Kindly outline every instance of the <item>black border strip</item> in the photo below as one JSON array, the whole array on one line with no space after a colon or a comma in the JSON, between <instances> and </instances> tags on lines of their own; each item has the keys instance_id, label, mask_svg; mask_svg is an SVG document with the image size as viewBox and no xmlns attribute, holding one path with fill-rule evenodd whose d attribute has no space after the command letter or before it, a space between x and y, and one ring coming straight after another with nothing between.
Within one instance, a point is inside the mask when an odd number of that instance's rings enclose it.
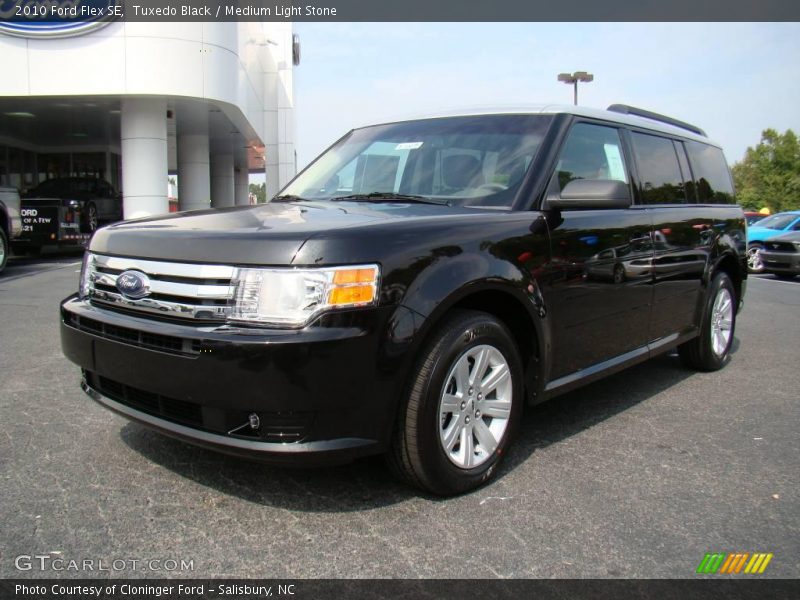
<instances>
[{"instance_id":1,"label":"black border strip","mask_svg":"<svg viewBox=\"0 0 800 600\"><path fill-rule=\"evenodd\" d=\"M793 0L603 0L560 0L556 2L540 0L310 0L84 0L84 4L100 7L116 5L116 9L105 8L101 14L68 16L23 15L15 9L16 5L42 6L42 0L0 0L0 23L30 23L44 25L43 20L60 23L116 20L150 22L178 21L183 22L245 21L346 22L651 22L755 22L800 21L800 2ZM75 5L74 0L48 0L45 5Z\"/></svg>"},{"instance_id":2,"label":"black border strip","mask_svg":"<svg viewBox=\"0 0 800 600\"><path fill-rule=\"evenodd\" d=\"M247 580L135 579L18 579L0 580L0 595L4 600L29 598L63 600L107 599L112 600L161 600L165 598L187 600L230 598L268 598L290 600L325 599L425 599L462 600L466 598L490 598L494 600L532 598L539 600L558 599L636 599L685 600L710 598L779 600L800 597L800 584L798 580L750 578L746 576L703 576L696 579L668 580L616 580L612 579L554 580L367 580ZM144 587L146 593L125 593L123 586ZM80 587L87 588L86 593L68 593Z\"/></svg>"}]
</instances>

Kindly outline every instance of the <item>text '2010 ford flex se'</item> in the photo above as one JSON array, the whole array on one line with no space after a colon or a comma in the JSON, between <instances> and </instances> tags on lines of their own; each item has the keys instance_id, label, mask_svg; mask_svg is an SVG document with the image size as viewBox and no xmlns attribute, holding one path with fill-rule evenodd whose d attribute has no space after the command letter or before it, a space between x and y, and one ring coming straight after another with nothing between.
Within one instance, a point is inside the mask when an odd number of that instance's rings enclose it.
<instances>
[{"instance_id":1,"label":"text '2010 ford flex se'","mask_svg":"<svg viewBox=\"0 0 800 600\"><path fill-rule=\"evenodd\" d=\"M64 354L82 369L84 390L97 402L124 416L191 443L233 454L287 464L338 462L383 452L405 480L435 494L458 494L490 480L511 442L525 408L676 347L689 367L717 370L727 362L746 283L746 226L722 151L696 126L628 106L614 104L608 111L551 107L392 122L349 131L266 205L185 213L122 223L97 230L86 253L78 293L61 303Z\"/></svg>"}]
</instances>

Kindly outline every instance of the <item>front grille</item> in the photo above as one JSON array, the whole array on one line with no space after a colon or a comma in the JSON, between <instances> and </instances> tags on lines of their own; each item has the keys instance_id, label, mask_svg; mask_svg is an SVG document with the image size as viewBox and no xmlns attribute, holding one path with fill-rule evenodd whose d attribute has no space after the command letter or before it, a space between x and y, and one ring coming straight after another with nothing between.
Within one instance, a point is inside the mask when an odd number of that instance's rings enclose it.
<instances>
[{"instance_id":1,"label":"front grille","mask_svg":"<svg viewBox=\"0 0 800 600\"><path fill-rule=\"evenodd\" d=\"M110 398L137 410L165 418L172 421L192 426L203 426L203 417L200 405L163 396L126 385L101 376L91 378L97 390Z\"/></svg>"},{"instance_id":2,"label":"front grille","mask_svg":"<svg viewBox=\"0 0 800 600\"><path fill-rule=\"evenodd\" d=\"M781 252L797 252L797 248L793 243L787 242L769 242L765 243L765 249L770 251Z\"/></svg>"},{"instance_id":3,"label":"front grille","mask_svg":"<svg viewBox=\"0 0 800 600\"><path fill-rule=\"evenodd\" d=\"M201 341L151 333L109 324L67 312L65 316L65 324L98 337L152 350L184 356L194 356L200 354L201 346Z\"/></svg>"},{"instance_id":4,"label":"front grille","mask_svg":"<svg viewBox=\"0 0 800 600\"><path fill-rule=\"evenodd\" d=\"M160 317L183 319L205 322L224 322L230 311L230 305L235 293L234 273L236 269L231 266L168 262L107 256L98 254L90 254L87 259L86 276L87 292L91 302L100 305ZM131 298L140 294L124 295L117 286L118 277L125 272L131 273L139 280L144 296L140 298Z\"/></svg>"},{"instance_id":5,"label":"front grille","mask_svg":"<svg viewBox=\"0 0 800 600\"><path fill-rule=\"evenodd\" d=\"M313 413L292 411L268 411L233 409L221 409L168 397L124 384L85 370L84 375L89 386L111 399L131 408L181 424L195 428L233 437L273 443L289 443L303 441L309 434L313 420ZM243 424L248 424L251 412L259 415L260 426L256 431Z\"/></svg>"}]
</instances>

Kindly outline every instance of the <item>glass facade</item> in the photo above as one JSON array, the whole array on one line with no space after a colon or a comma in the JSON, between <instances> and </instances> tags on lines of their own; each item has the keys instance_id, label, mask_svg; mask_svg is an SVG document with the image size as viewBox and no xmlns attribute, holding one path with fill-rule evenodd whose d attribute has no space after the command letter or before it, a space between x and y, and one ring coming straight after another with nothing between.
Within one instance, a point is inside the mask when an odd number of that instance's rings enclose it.
<instances>
[{"instance_id":1,"label":"glass facade","mask_svg":"<svg viewBox=\"0 0 800 600\"><path fill-rule=\"evenodd\" d=\"M113 152L82 152L36 153L12 146L0 144L0 186L8 186L17 188L23 193L49 179L72 176L77 177L87 177L106 180L116 189L120 189L120 155Z\"/></svg>"}]
</instances>

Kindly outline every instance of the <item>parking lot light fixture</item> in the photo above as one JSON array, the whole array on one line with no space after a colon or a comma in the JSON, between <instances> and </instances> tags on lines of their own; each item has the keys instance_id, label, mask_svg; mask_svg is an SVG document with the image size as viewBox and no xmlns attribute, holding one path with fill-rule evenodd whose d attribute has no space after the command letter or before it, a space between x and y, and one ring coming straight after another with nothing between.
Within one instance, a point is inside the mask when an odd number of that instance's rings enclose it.
<instances>
[{"instance_id":1,"label":"parking lot light fixture","mask_svg":"<svg viewBox=\"0 0 800 600\"><path fill-rule=\"evenodd\" d=\"M561 82L574 85L574 105L578 105L578 83L581 82L587 83L593 81L594 75L584 71L577 71L571 74L569 73L560 73L556 79Z\"/></svg>"}]
</instances>

